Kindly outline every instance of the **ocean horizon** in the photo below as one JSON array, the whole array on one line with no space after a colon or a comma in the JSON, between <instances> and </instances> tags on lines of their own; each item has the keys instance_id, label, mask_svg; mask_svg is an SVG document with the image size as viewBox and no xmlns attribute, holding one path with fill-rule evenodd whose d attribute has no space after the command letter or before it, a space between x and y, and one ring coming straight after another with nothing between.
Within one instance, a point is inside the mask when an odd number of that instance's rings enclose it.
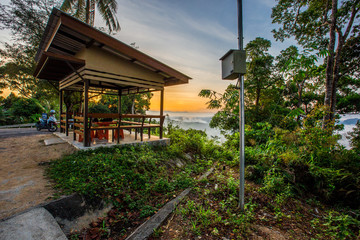
<instances>
[{"instance_id":1,"label":"ocean horizon","mask_svg":"<svg viewBox=\"0 0 360 240\"><path fill-rule=\"evenodd\" d=\"M167 125L170 121L174 124L184 129L189 129L204 130L207 134L209 138L218 138L222 143L227 139L221 134L220 129L210 128L209 124L211 120L215 113L211 112L184 112L168 111L164 111L165 119L165 125ZM341 114L338 124L344 124L344 129L336 132L341 135L342 138L337 142L342 145L349 149L350 149L350 143L348 138L347 140L348 133L352 131L358 121L360 121L360 113L351 113L347 114ZM151 114L158 115L160 111L147 111L147 114Z\"/></svg>"}]
</instances>

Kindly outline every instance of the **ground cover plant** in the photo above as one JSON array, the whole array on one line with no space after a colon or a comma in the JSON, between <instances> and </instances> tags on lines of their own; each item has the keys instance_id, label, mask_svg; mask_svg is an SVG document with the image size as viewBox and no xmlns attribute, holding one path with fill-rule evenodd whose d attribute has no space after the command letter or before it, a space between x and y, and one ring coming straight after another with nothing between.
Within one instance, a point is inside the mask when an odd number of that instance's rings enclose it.
<instances>
[{"instance_id":1,"label":"ground cover plant","mask_svg":"<svg viewBox=\"0 0 360 240\"><path fill-rule=\"evenodd\" d=\"M270 193L260 185L247 180L245 187L246 204L244 213L238 207L238 168L230 168L220 164L210 177L197 183L190 194L177 208L175 212L163 226L155 230L151 239L257 239L265 239L359 239L360 222L357 218L356 212L351 210L338 210L323 204L313 198L299 199L293 196L288 187L280 193Z\"/></svg>"},{"instance_id":2,"label":"ground cover plant","mask_svg":"<svg viewBox=\"0 0 360 240\"><path fill-rule=\"evenodd\" d=\"M111 239L124 239L132 229L139 225L180 192L184 189L193 186L195 178L210 167L215 160L217 155L216 151L217 147L213 141L207 139L206 134L200 131L177 129L173 129L169 135L172 140L171 146L157 147L149 145L107 148L103 148L87 151L80 151L51 163L47 172L48 176L53 179L61 194L69 194L75 192L91 198L99 198L111 203L114 207L107 215L90 224L89 228L79 233L74 233L70 237L74 239Z\"/></svg>"},{"instance_id":3,"label":"ground cover plant","mask_svg":"<svg viewBox=\"0 0 360 240\"><path fill-rule=\"evenodd\" d=\"M136 227L152 215L162 206L173 198L181 191L190 186L195 187L189 198L178 208L171 222L154 231L154 236L163 239L192 239L200 236L207 239L215 239L225 236L231 239L273 235L279 232L286 238L305 239L322 239L327 238L356 239L359 235L360 221L358 207L358 173L359 155L357 150L347 150L338 146L336 136L321 128L317 117L309 115L303 127L290 130L274 127L269 123L258 123L253 127L247 126L246 137L247 141L246 154L246 214L242 214L237 207L238 197L238 133L230 135L225 143L220 145L208 139L205 132L191 129L184 130L170 124L166 131L172 142L170 146L164 147L120 147L75 153L51 164L48 173L63 193L77 192L84 195L100 198L112 203L114 207L107 215L90 224L89 228L70 236L74 239L94 238L103 239L123 239ZM216 165L216 172L207 180L196 182L196 177L211 167ZM178 228L173 225L183 226Z\"/></svg>"}]
</instances>

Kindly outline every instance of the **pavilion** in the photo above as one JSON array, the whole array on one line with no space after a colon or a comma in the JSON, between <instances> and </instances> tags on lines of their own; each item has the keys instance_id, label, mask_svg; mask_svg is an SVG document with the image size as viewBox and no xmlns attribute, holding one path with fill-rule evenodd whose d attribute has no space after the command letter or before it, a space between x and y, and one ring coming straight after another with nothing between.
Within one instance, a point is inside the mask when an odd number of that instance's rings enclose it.
<instances>
[{"instance_id":1,"label":"pavilion","mask_svg":"<svg viewBox=\"0 0 360 240\"><path fill-rule=\"evenodd\" d=\"M69 124L69 113L63 111L63 97L65 91L82 91L84 100L82 112L71 117L75 119L74 141L77 136L82 139L85 147L90 146L91 138L91 130L112 130L119 143L120 135L120 129L139 130L142 140L143 130L157 127L160 129L160 140L163 136L163 127L164 117L163 113L164 103L164 87L188 83L191 78L132 47L59 10L54 8L50 16L35 58L38 64L34 73L35 77L46 80L59 85L60 105L60 131L68 136ZM160 91L160 115L155 115L121 114L121 96L149 92ZM109 114L89 113L88 109L89 95L96 93L118 95L118 114ZM110 117L117 120L115 126L94 127L91 122L94 117ZM159 118L159 124L145 123L147 119Z\"/></svg>"}]
</instances>

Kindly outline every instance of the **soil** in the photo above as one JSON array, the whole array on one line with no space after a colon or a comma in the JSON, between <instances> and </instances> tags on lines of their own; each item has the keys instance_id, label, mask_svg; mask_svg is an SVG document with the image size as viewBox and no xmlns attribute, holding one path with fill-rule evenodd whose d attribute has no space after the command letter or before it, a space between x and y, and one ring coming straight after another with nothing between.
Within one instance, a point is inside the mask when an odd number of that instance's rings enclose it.
<instances>
[{"instance_id":1,"label":"soil","mask_svg":"<svg viewBox=\"0 0 360 240\"><path fill-rule=\"evenodd\" d=\"M312 206L302 201L290 198L282 206L281 212L284 214L281 218L276 217L274 211L273 207L275 203L273 198L259 191L260 186L252 182L247 181L245 188L245 199L251 199L257 206L253 211L254 216L253 219L242 233L234 233L235 227L231 225L221 224L213 222L207 228L203 228L197 235L192 230L193 226L190 218L194 219L194 214L184 216L178 211L173 212L165 223L148 239L152 240L183 239L220 239L224 240L237 239L275 239L279 240L286 239L326 239L327 237L322 235L321 224L317 229L310 223L314 216L321 218L322 220L326 210L321 206ZM183 201L178 208L186 208L186 202L190 200L195 202L196 207L203 205L205 209L217 210L225 220L227 215L221 209L220 201L224 196L212 193L219 183L217 180L218 171L208 177L210 180L206 183L198 183L198 187L199 191L192 191ZM236 171L231 174L236 180L238 175ZM203 193L209 191L208 195Z\"/></svg>"},{"instance_id":2,"label":"soil","mask_svg":"<svg viewBox=\"0 0 360 240\"><path fill-rule=\"evenodd\" d=\"M0 219L3 219L20 212L50 200L55 192L52 187L52 183L44 175L44 171L48 163L52 160L57 159L66 154L70 154L77 150L67 143L45 146L44 140L56 137L51 134L49 135L35 135L18 137L0 138Z\"/></svg>"}]
</instances>

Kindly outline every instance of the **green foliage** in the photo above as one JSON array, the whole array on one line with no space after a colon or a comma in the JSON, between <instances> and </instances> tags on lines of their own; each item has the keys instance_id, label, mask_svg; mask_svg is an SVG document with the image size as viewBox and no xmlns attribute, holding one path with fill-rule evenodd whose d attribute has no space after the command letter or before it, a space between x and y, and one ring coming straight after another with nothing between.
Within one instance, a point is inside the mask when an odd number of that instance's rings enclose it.
<instances>
[{"instance_id":1,"label":"green foliage","mask_svg":"<svg viewBox=\"0 0 360 240\"><path fill-rule=\"evenodd\" d=\"M154 183L157 179L163 177L162 170L158 165L162 165L169 156L158 150L143 146L138 148L129 147L125 148L102 149L94 151L79 152L52 163L51 167L48 172L49 176L57 182L57 186L62 188L66 192L78 192L82 194L97 197L106 198L111 200L118 196L124 195L131 189L136 191L140 190L147 194L150 192L150 183Z\"/></svg>"},{"instance_id":2,"label":"green foliage","mask_svg":"<svg viewBox=\"0 0 360 240\"><path fill-rule=\"evenodd\" d=\"M120 30L120 25L117 19L116 13L117 11L117 2L114 0L106 1L102 0L80 1L68 0L64 0L62 5L61 10L69 12L75 17L89 24L90 22L90 6L87 5L92 3L96 4L97 9L101 15L107 26L110 33L114 31Z\"/></svg>"},{"instance_id":3,"label":"green foliage","mask_svg":"<svg viewBox=\"0 0 360 240\"><path fill-rule=\"evenodd\" d=\"M354 76L358 70L359 54L354 54L358 46L360 21L358 21L360 14L360 2L352 0L337 1L339 0L330 1L316 0L310 1L280 0L272 10L272 16L273 22L281 26L273 31L275 39L283 41L287 38L294 37L299 44L310 51L315 51L321 57L326 57L325 66L325 92L324 105L331 109L323 120L333 120L335 116L337 92L345 88L352 88L351 83L343 80L338 89L338 83L341 78L349 79L357 79ZM327 122L325 126L329 126Z\"/></svg>"},{"instance_id":4,"label":"green foliage","mask_svg":"<svg viewBox=\"0 0 360 240\"><path fill-rule=\"evenodd\" d=\"M328 202L333 202L354 207L358 207L360 197L359 193L360 171L360 157L355 151L342 148L337 144L338 136L333 134L331 129L322 129L322 122L323 116L327 113L321 108L316 108L302 120L302 127L290 130L274 127L265 123L257 124L258 128L254 129L249 127L246 128L247 147L245 148L246 164L246 178L262 184L262 191L271 194L281 194L287 191L293 194L299 194L304 195L310 192L316 195L321 199ZM225 148L235 151L239 148L238 134L231 135L225 144Z\"/></svg>"},{"instance_id":5,"label":"green foliage","mask_svg":"<svg viewBox=\"0 0 360 240\"><path fill-rule=\"evenodd\" d=\"M341 113L354 112L360 111L360 95L356 93L352 92L348 93L344 96L338 96L338 100L337 107Z\"/></svg>"},{"instance_id":6,"label":"green foliage","mask_svg":"<svg viewBox=\"0 0 360 240\"><path fill-rule=\"evenodd\" d=\"M256 39L251 41L247 44L245 48L247 55L248 62L247 65L247 72L245 78L244 86L246 90L247 104L248 108L249 106L254 104L255 112L259 111L260 104L262 104L262 95L267 95L268 89L272 87L275 83L277 79L271 75L273 67L273 61L274 57L269 54L268 52L271 45L271 41L258 37Z\"/></svg>"},{"instance_id":7,"label":"green foliage","mask_svg":"<svg viewBox=\"0 0 360 240\"><path fill-rule=\"evenodd\" d=\"M154 214L156 210L157 209L153 207L148 205L144 205L146 206L142 207L140 214L140 216L141 218L150 216Z\"/></svg>"},{"instance_id":8,"label":"green foliage","mask_svg":"<svg viewBox=\"0 0 360 240\"><path fill-rule=\"evenodd\" d=\"M124 198L124 202L132 209L142 209L141 214L144 216L150 214L150 208L143 209L144 204L153 194L166 194L181 189L188 188L194 184L193 174L204 171L220 155L219 148L211 141L206 138L206 134L202 131L186 130L173 130L170 135L171 141L171 145L166 147L153 147L146 145L135 147L125 147L103 148L91 151L80 151L53 162L46 173L56 182L56 186L66 193L77 192L84 195L107 199L117 206L119 205L118 198L120 197ZM168 162L176 158L186 159L186 164L181 171L168 165ZM189 158L184 156L186 152L194 157ZM193 142L189 142L190 138L194 138Z\"/></svg>"},{"instance_id":9,"label":"green foliage","mask_svg":"<svg viewBox=\"0 0 360 240\"><path fill-rule=\"evenodd\" d=\"M189 153L197 157L203 158L204 157L211 157L216 158L217 151L219 148L213 140L208 140L205 132L200 130L190 129L186 130L172 127L168 130L169 132L168 137L172 140L170 148L173 152L179 155L183 153Z\"/></svg>"},{"instance_id":10,"label":"green foliage","mask_svg":"<svg viewBox=\"0 0 360 240\"><path fill-rule=\"evenodd\" d=\"M329 211L328 216L325 217L326 221L323 225L326 227L326 234L330 237L336 239L346 239L355 238L359 237L360 231L356 236L352 230L353 229L359 229L360 227L360 221L346 214L343 214L332 211Z\"/></svg>"},{"instance_id":11,"label":"green foliage","mask_svg":"<svg viewBox=\"0 0 360 240\"><path fill-rule=\"evenodd\" d=\"M350 143L352 148L353 149L357 152L360 152L360 123L358 120L357 122L351 133L350 132L348 138L350 139Z\"/></svg>"},{"instance_id":12,"label":"green foliage","mask_svg":"<svg viewBox=\"0 0 360 240\"><path fill-rule=\"evenodd\" d=\"M57 90L47 81L37 79L32 76L35 69L36 63L34 58L49 16L52 8L56 6L56 1L50 0L11 0L9 5L0 4L0 30L5 29L11 31L12 43L6 43L0 50L0 56L2 60L0 63L0 74L2 82L2 87L17 91L21 96L29 98L35 98L41 101L44 107L48 101L52 102L57 100Z\"/></svg>"},{"instance_id":13,"label":"green foliage","mask_svg":"<svg viewBox=\"0 0 360 240\"><path fill-rule=\"evenodd\" d=\"M110 111L109 107L106 106L101 104L96 104L92 102L89 105L89 113L110 113Z\"/></svg>"},{"instance_id":14,"label":"green foliage","mask_svg":"<svg viewBox=\"0 0 360 240\"><path fill-rule=\"evenodd\" d=\"M42 105L40 104L38 100L29 98L16 97L14 94L10 94L7 98L3 99L0 103L1 108L0 109L0 124L6 125L7 124L33 123L37 122L42 113L46 111Z\"/></svg>"}]
</instances>

